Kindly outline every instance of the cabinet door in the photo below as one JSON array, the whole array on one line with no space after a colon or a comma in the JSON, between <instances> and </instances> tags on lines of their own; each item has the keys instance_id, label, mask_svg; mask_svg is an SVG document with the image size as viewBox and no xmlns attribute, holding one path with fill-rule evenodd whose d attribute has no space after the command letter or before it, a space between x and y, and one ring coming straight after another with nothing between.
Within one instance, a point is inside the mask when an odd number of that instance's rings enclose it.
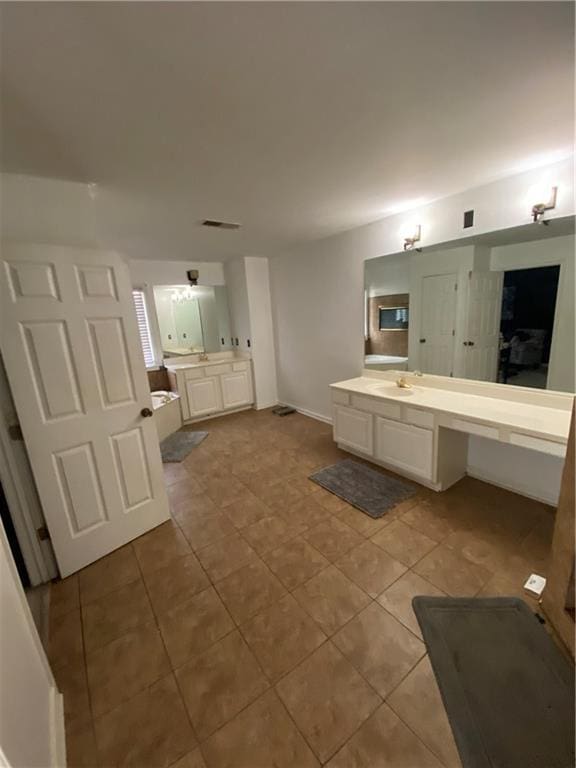
<instances>
[{"instance_id":1,"label":"cabinet door","mask_svg":"<svg viewBox=\"0 0 576 768\"><path fill-rule=\"evenodd\" d=\"M251 386L249 376L247 371L239 371L221 375L220 380L221 380L223 404L224 408L237 408L252 403L253 401Z\"/></svg>"},{"instance_id":2,"label":"cabinet door","mask_svg":"<svg viewBox=\"0 0 576 768\"><path fill-rule=\"evenodd\" d=\"M362 412L354 409L341 406L334 406L334 437L335 441L367 455L371 455L373 451L373 417L371 414Z\"/></svg>"},{"instance_id":3,"label":"cabinet door","mask_svg":"<svg viewBox=\"0 0 576 768\"><path fill-rule=\"evenodd\" d=\"M219 382L217 378L208 377L203 379L188 381L186 383L186 390L191 418L216 412L222 410L220 392Z\"/></svg>"},{"instance_id":4,"label":"cabinet door","mask_svg":"<svg viewBox=\"0 0 576 768\"><path fill-rule=\"evenodd\" d=\"M428 479L432 479L433 471L433 431L395 421L376 417L376 458L381 461L394 466L408 473Z\"/></svg>"}]
</instances>

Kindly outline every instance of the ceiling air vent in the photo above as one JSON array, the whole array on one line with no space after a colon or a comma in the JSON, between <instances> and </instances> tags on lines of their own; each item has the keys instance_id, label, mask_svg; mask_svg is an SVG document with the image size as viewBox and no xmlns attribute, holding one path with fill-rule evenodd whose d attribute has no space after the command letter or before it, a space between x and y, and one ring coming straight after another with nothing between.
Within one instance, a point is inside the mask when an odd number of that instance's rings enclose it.
<instances>
[{"instance_id":1,"label":"ceiling air vent","mask_svg":"<svg viewBox=\"0 0 576 768\"><path fill-rule=\"evenodd\" d=\"M202 221L202 226L216 228L228 229L233 230L239 229L241 226L239 223L227 222L215 220L211 220L207 219Z\"/></svg>"}]
</instances>

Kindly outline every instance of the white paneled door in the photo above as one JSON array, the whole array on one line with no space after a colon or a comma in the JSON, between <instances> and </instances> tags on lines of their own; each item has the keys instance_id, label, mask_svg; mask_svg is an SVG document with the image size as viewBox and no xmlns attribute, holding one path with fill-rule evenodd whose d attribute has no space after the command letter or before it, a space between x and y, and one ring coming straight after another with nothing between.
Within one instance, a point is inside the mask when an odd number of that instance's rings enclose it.
<instances>
[{"instance_id":1,"label":"white paneled door","mask_svg":"<svg viewBox=\"0 0 576 768\"><path fill-rule=\"evenodd\" d=\"M127 266L118 254L47 245L5 245L0 266L1 310L0 345L37 487L62 577L68 575L170 518L148 383L140 345Z\"/></svg>"},{"instance_id":2,"label":"white paneled door","mask_svg":"<svg viewBox=\"0 0 576 768\"><path fill-rule=\"evenodd\" d=\"M426 373L445 376L451 376L453 372L456 306L456 292L457 278L455 274L427 276L422 281L421 322L418 341L419 345L419 368Z\"/></svg>"},{"instance_id":3,"label":"white paneled door","mask_svg":"<svg viewBox=\"0 0 576 768\"><path fill-rule=\"evenodd\" d=\"M502 298L503 288L503 272L493 271L469 272L467 329L465 343L465 377L485 381L497 382Z\"/></svg>"}]
</instances>

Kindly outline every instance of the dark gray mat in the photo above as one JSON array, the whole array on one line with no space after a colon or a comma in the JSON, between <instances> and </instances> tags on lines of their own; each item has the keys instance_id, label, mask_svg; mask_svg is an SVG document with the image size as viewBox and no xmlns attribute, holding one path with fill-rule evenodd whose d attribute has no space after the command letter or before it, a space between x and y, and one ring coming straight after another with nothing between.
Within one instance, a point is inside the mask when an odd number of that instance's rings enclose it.
<instances>
[{"instance_id":1,"label":"dark gray mat","mask_svg":"<svg viewBox=\"0 0 576 768\"><path fill-rule=\"evenodd\" d=\"M412 604L420 625L464 768L574 768L574 667L558 648L526 604L518 598L450 598L414 597Z\"/></svg>"},{"instance_id":2,"label":"dark gray mat","mask_svg":"<svg viewBox=\"0 0 576 768\"><path fill-rule=\"evenodd\" d=\"M353 505L373 518L379 518L401 501L415 494L415 488L410 484L383 474L361 463L347 459L319 471L310 476L311 480Z\"/></svg>"},{"instance_id":3,"label":"dark gray mat","mask_svg":"<svg viewBox=\"0 0 576 768\"><path fill-rule=\"evenodd\" d=\"M202 431L195 431L179 430L168 437L160 443L162 462L166 463L177 462L181 462L186 458L193 448L202 442L208 434L208 432Z\"/></svg>"}]
</instances>

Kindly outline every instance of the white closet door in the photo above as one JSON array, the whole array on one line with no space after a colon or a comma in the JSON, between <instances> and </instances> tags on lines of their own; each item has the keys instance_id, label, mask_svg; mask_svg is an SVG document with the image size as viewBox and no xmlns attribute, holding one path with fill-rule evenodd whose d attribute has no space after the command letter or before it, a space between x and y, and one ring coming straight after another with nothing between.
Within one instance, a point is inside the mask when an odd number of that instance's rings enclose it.
<instances>
[{"instance_id":1,"label":"white closet door","mask_svg":"<svg viewBox=\"0 0 576 768\"><path fill-rule=\"evenodd\" d=\"M422 372L438 375L448 376L452 375L453 368L456 304L456 290L457 278L456 274L425 276L422 281L422 293L421 322L418 340L419 346L419 367Z\"/></svg>"},{"instance_id":2,"label":"white closet door","mask_svg":"<svg viewBox=\"0 0 576 768\"><path fill-rule=\"evenodd\" d=\"M497 378L499 350L499 340L503 284L503 272L487 271L485 272L469 272L469 279L467 329L465 343L465 378L496 382Z\"/></svg>"},{"instance_id":3,"label":"white closet door","mask_svg":"<svg viewBox=\"0 0 576 768\"><path fill-rule=\"evenodd\" d=\"M156 427L146 413L153 410L139 339L127 267L117 254L45 245L5 246L0 266L1 314L0 345L44 512L61 575L66 576L119 547L169 518Z\"/></svg>"}]
</instances>

